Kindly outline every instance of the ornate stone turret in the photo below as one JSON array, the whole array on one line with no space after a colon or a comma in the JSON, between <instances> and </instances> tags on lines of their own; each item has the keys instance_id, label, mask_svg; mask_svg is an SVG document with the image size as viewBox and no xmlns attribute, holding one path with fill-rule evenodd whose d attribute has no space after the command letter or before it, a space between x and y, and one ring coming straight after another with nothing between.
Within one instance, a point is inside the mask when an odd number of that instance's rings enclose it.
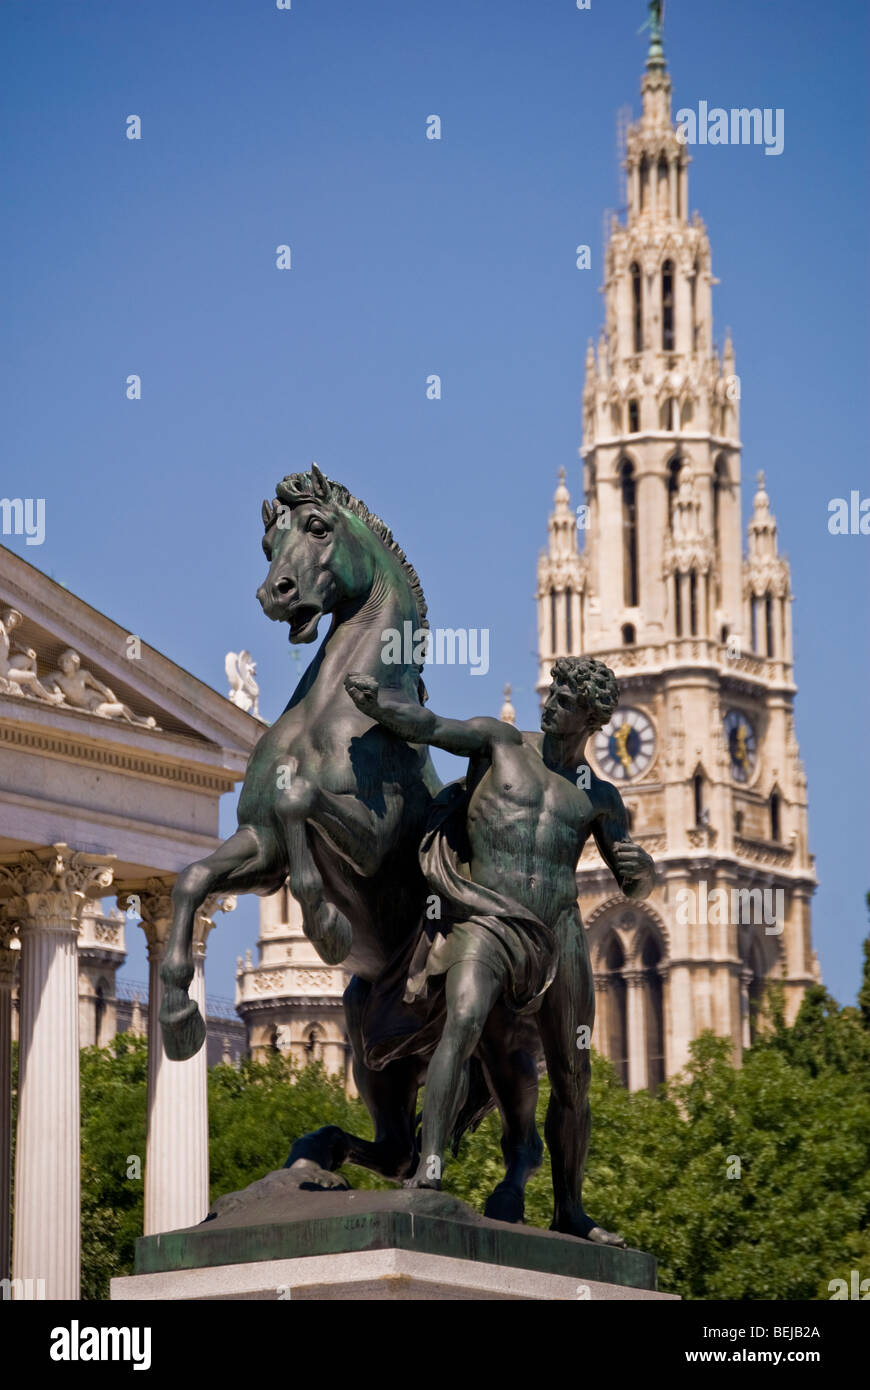
<instances>
[{"instance_id":1,"label":"ornate stone turret","mask_svg":"<svg viewBox=\"0 0 870 1390\"><path fill-rule=\"evenodd\" d=\"M640 118L626 133L627 208L625 220L612 219L604 267L604 323L597 351L588 343L582 405L583 504L576 513L562 472L548 525L548 548L538 563L539 691L547 689L554 655L589 653L607 662L617 674L622 698L611 725L591 740L590 757L597 773L618 784L631 816L632 835L656 857L662 884L644 906L624 904L591 843L578 866L579 895L602 998L595 1038L632 1087L651 1084L685 1064L690 1040L705 1026L732 1036L736 1058L751 1036L766 978L782 980L791 1017L818 969L810 942L809 902L815 882L806 826L806 785L794 730L789 568L778 552L776 526L761 478L743 559L739 385L730 330L720 355L713 333L711 252L705 223L688 209L688 151L671 123L671 84L662 47L660 5L652 3ZM707 885L783 891L782 931L676 920L680 895L697 896L702 879Z\"/></svg>"},{"instance_id":2,"label":"ornate stone turret","mask_svg":"<svg viewBox=\"0 0 870 1390\"><path fill-rule=\"evenodd\" d=\"M300 1066L319 1060L330 1073L340 1075L353 1093L349 1045L345 1034L342 997L350 977L341 967L326 966L304 934L301 909L296 899L285 888L261 901L257 964L253 963L250 951L237 963L236 1006L247 1027L250 1053L255 1060L262 1060L272 1051L291 1055Z\"/></svg>"},{"instance_id":3,"label":"ornate stone turret","mask_svg":"<svg viewBox=\"0 0 870 1390\"><path fill-rule=\"evenodd\" d=\"M747 526L748 550L744 570L745 627L750 636L752 652L777 660L790 668L793 660L791 620L791 600L790 570L787 560L778 554L777 525L770 509L770 499L765 487L765 475L759 471L752 517Z\"/></svg>"},{"instance_id":4,"label":"ornate stone turret","mask_svg":"<svg viewBox=\"0 0 870 1390\"><path fill-rule=\"evenodd\" d=\"M546 679L552 661L556 656L570 653L578 641L582 641L582 621L583 597L586 583L587 563L578 553L577 536L578 517L572 509L570 497L565 481L565 469L561 467L554 497L554 509L548 522L549 540L548 551L541 554L538 569L539 646Z\"/></svg>"}]
</instances>

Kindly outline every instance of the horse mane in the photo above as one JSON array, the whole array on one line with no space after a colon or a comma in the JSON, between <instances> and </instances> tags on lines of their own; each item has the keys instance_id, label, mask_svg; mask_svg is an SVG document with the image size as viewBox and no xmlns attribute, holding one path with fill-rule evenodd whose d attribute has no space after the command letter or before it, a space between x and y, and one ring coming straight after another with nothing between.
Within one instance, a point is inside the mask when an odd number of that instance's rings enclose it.
<instances>
[{"instance_id":1,"label":"horse mane","mask_svg":"<svg viewBox=\"0 0 870 1390\"><path fill-rule=\"evenodd\" d=\"M418 613L420 626L428 629L427 606L421 583L416 571L394 538L389 527L358 498L343 485L327 478L322 474L316 464L312 463L310 471L286 475L276 486L276 502L263 501L262 516L266 532L278 520L278 502L292 507L313 499L344 508L360 519L400 563L413 594Z\"/></svg>"}]
</instances>

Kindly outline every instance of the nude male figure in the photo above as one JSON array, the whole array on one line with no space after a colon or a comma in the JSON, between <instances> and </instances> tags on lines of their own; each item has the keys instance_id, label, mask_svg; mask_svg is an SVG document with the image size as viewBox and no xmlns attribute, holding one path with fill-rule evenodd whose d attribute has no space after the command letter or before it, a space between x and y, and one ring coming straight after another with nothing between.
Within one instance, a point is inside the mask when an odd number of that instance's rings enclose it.
<instances>
[{"instance_id":1,"label":"nude male figure","mask_svg":"<svg viewBox=\"0 0 870 1390\"><path fill-rule=\"evenodd\" d=\"M127 705L117 700L114 692L87 669L81 667L81 658L77 652L71 649L63 652L58 659L59 670L51 673L45 678L48 689L56 691L73 707L86 710L105 718L122 718L128 723L151 728L157 727L153 716L142 717L135 715Z\"/></svg>"},{"instance_id":2,"label":"nude male figure","mask_svg":"<svg viewBox=\"0 0 870 1390\"><path fill-rule=\"evenodd\" d=\"M409 984L410 993L420 990L421 978L444 978L447 1017L427 1074L420 1164L409 1185L439 1188L445 1148L464 1098L465 1063L479 1047L502 1114L517 1100L504 1066L505 1036L487 1036L499 1011L535 1009L552 1088L545 1128L553 1169L555 1230L607 1244L624 1245L623 1237L606 1232L583 1211L581 1188L590 1131L588 1042L594 1019L594 985L588 950L577 904L575 866L590 833L626 897L644 899L654 886L653 860L629 838L626 812L617 788L595 776L585 756L586 739L609 721L619 699L616 681L606 665L585 657L558 659L542 714L541 732L524 732L491 717L446 720L423 706L408 704L370 678L351 672L344 683L358 707L397 736L469 757L467 827L469 896L504 905L495 915L471 910L463 922L454 915L445 935L436 937L423 969ZM536 1089L525 1083L523 1124L533 1132Z\"/></svg>"},{"instance_id":3,"label":"nude male figure","mask_svg":"<svg viewBox=\"0 0 870 1390\"><path fill-rule=\"evenodd\" d=\"M22 646L11 636L23 621L21 612L9 607L0 618L0 677L13 684L22 692L51 703L59 703L63 698L62 694L48 691L39 680L37 673L36 653L33 649Z\"/></svg>"}]
</instances>

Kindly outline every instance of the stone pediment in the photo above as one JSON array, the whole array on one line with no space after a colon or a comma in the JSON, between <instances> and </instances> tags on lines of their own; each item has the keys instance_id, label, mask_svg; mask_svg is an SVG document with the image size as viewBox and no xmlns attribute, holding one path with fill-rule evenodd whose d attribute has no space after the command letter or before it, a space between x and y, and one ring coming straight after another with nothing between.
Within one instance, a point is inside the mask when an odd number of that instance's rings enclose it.
<instances>
[{"instance_id":1,"label":"stone pediment","mask_svg":"<svg viewBox=\"0 0 870 1390\"><path fill-rule=\"evenodd\" d=\"M29 724L113 743L133 743L138 749L158 751L165 743L210 745L212 754L220 749L228 769L239 754L241 768L264 725L135 635L88 604L5 547L0 549L0 725ZM5 618L10 608L20 614L20 619ZM76 653L78 664L70 660L67 653ZM94 680L80 679L86 671ZM115 700L106 699L102 686Z\"/></svg>"}]
</instances>

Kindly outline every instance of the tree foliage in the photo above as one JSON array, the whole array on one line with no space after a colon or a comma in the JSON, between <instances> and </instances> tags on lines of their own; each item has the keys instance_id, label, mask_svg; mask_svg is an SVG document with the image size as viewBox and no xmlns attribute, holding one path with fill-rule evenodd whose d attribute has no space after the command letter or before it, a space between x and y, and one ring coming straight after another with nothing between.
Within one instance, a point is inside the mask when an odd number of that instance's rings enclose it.
<instances>
[{"instance_id":1,"label":"tree foliage","mask_svg":"<svg viewBox=\"0 0 870 1390\"><path fill-rule=\"evenodd\" d=\"M782 999L772 993L765 1030L735 1069L728 1041L706 1033L692 1044L689 1066L653 1095L626 1092L608 1061L593 1054L592 1101L593 1131L584 1192L587 1209L602 1225L622 1231L631 1245L653 1252L659 1261L659 1287L689 1299L827 1299L833 1278L870 1277L870 1025L862 998L857 1008L840 1008L820 985L808 990L793 1025L785 1025ZM147 1054L144 1041L123 1035L108 1048L82 1052L83 1296L106 1298L110 1276L132 1271L135 1238L142 1230ZM319 1065L300 1070L278 1055L266 1061L214 1067L209 1072L211 1200L282 1166L294 1138L327 1122L371 1138L369 1114ZM479 1210L503 1173L498 1119L492 1115L464 1142L459 1160L447 1163L444 1187ZM548 1160L528 1186L526 1220L547 1227L552 1214ZM346 1170L357 1188L387 1185L361 1169ZM541 1130L549 1091L543 1080L539 1111ZM130 1177L138 1155L143 1177Z\"/></svg>"}]
</instances>

